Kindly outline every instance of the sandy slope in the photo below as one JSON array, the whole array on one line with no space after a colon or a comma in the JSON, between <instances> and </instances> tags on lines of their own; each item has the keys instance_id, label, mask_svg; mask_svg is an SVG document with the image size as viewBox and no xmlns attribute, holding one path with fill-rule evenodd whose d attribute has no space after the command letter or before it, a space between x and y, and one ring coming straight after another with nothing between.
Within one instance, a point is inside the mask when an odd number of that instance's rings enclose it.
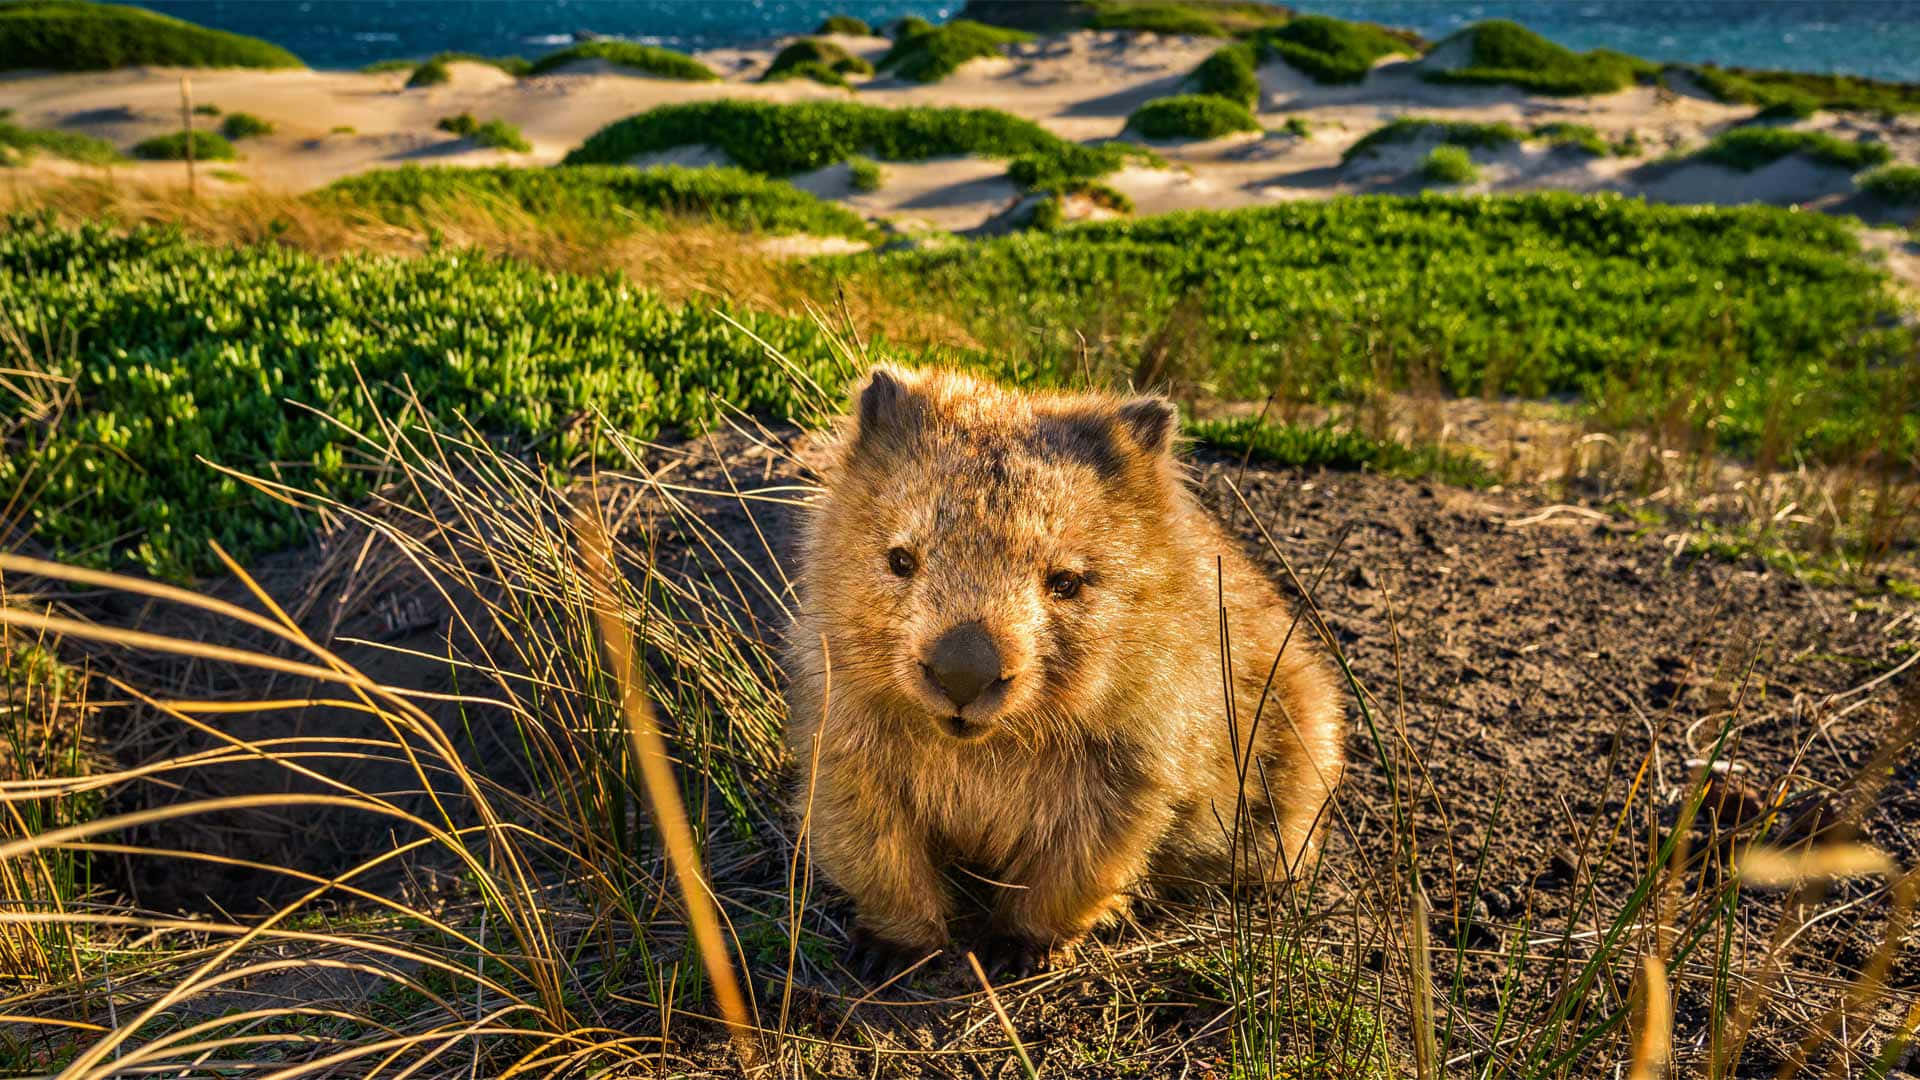
<instances>
[{"instance_id":1,"label":"sandy slope","mask_svg":"<svg viewBox=\"0 0 1920 1080\"><path fill-rule=\"evenodd\" d=\"M700 57L726 78L706 85L642 77L597 63L518 82L485 65L456 64L450 85L405 89L405 73L198 71L191 74L194 101L257 113L278 125L275 134L241 142L242 162L225 167L248 182L302 191L361 170L403 164L552 163L605 124L655 105L732 95L772 100L851 99L884 105L943 104L994 107L1030 118L1071 139L1097 140L1121 135L1130 112L1148 99L1180 91L1189 72L1220 43L1209 38L1082 32L1013 47L1008 58L974 61L940 84L920 85L882 77L850 93L801 81L754 83L777 47L714 50ZM1856 196L1848 173L1795 158L1746 175L1707 165L1658 161L1697 145L1753 111L1709 100L1690 86L1639 88L1595 98L1536 98L1511 88L1449 87L1422 81L1417 63L1394 59L1357 86L1323 87L1281 62L1263 67L1260 117L1273 133L1156 146L1175 167L1170 170L1131 169L1110 179L1145 212L1241 206L1348 192L1421 190L1417 167L1430 142L1390 147L1343 166L1342 154L1360 135L1403 114L1528 126L1561 120L1591 125L1611 140L1635 133L1644 147L1641 157L1597 157L1541 144L1475 153L1483 175L1469 190L1504 191L1544 188L1625 192L1671 202L1799 204L1890 220L1893 214ZM123 146L179 126L179 71L140 69L104 74L17 76L0 79L0 108L12 108L21 123L95 134ZM853 194L840 168L797 179L802 186L871 214L949 229L975 228L1005 212L1019 196L994 163L955 159L889 166L888 182L878 193ZM439 117L463 111L517 123L535 149L524 156L477 148L433 128ZM1822 113L1804 126L1885 139L1899 160L1920 163L1920 117L1888 119ZM836 38L852 51L875 60L888 48L885 38ZM181 165L125 165L123 173L154 178L182 176ZM1305 138L1276 130L1296 115L1311 125ZM34 170L87 171L43 158Z\"/></svg>"}]
</instances>

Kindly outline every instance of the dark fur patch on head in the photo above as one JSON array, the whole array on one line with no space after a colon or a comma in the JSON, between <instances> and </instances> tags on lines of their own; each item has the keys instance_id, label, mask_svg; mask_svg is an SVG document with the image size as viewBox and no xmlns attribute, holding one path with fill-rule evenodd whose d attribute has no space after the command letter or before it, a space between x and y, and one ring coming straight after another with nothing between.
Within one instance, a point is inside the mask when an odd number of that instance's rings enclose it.
<instances>
[{"instance_id":1,"label":"dark fur patch on head","mask_svg":"<svg viewBox=\"0 0 1920 1080\"><path fill-rule=\"evenodd\" d=\"M1159 456L1170 452L1178 420L1177 410L1173 403L1160 396L1136 398L1123 404L1118 411L1120 426L1139 451L1149 456Z\"/></svg>"},{"instance_id":2,"label":"dark fur patch on head","mask_svg":"<svg viewBox=\"0 0 1920 1080\"><path fill-rule=\"evenodd\" d=\"M1035 444L1042 452L1093 467L1110 480L1127 474L1131 465L1160 458L1170 452L1177 416L1171 403L1159 398L1143 398L1128 402L1115 410L1108 408L1087 409L1054 416L1043 416L1038 420Z\"/></svg>"}]
</instances>

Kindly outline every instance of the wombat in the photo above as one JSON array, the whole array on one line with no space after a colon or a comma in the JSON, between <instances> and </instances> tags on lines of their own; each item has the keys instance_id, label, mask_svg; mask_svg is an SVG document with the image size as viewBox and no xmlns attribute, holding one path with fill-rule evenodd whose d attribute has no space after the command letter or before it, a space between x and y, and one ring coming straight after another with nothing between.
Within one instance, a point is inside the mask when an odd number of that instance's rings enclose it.
<instances>
[{"instance_id":1,"label":"wombat","mask_svg":"<svg viewBox=\"0 0 1920 1080\"><path fill-rule=\"evenodd\" d=\"M1124 908L1150 875L1162 882L1284 881L1315 857L1330 797L1344 765L1345 714L1313 635L1189 492L1174 452L1178 413L1164 398L1014 392L961 373L879 367L868 375L824 465L825 492L804 524L797 576L799 607L788 650L790 728L817 866L856 904L856 951L867 974L922 956L946 943L955 901L944 871L967 867L993 890L983 955L1002 968L1036 966Z\"/></svg>"}]
</instances>

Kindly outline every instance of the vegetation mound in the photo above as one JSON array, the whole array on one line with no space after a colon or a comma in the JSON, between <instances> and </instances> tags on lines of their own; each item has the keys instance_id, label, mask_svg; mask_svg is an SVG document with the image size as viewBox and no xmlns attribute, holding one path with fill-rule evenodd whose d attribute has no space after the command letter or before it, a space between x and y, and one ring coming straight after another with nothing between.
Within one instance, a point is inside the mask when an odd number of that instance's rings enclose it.
<instances>
[{"instance_id":1,"label":"vegetation mound","mask_svg":"<svg viewBox=\"0 0 1920 1080\"><path fill-rule=\"evenodd\" d=\"M1322 16L1304 16L1260 35L1260 47L1321 83L1328 84L1361 82L1379 59L1396 54L1418 55L1417 43L1376 25Z\"/></svg>"},{"instance_id":2,"label":"vegetation mound","mask_svg":"<svg viewBox=\"0 0 1920 1080\"><path fill-rule=\"evenodd\" d=\"M1920 111L1920 83L1885 81L1846 75L1806 73L1701 65L1681 68L1701 83L1702 88L1723 102L1771 106L1782 104L1841 111L1908 112Z\"/></svg>"},{"instance_id":3,"label":"vegetation mound","mask_svg":"<svg viewBox=\"0 0 1920 1080\"><path fill-rule=\"evenodd\" d=\"M1196 92L1236 102L1249 110L1258 106L1261 89L1256 70L1260 61L1254 47L1243 41L1219 48L1197 67L1190 78Z\"/></svg>"},{"instance_id":4,"label":"vegetation mound","mask_svg":"<svg viewBox=\"0 0 1920 1080\"><path fill-rule=\"evenodd\" d=\"M470 113L462 113L443 118L435 126L440 130L464 137L483 147L521 153L530 152L532 148L516 125L501 119L494 119L483 122L479 121Z\"/></svg>"},{"instance_id":5,"label":"vegetation mound","mask_svg":"<svg viewBox=\"0 0 1920 1080\"><path fill-rule=\"evenodd\" d=\"M566 156L565 164L627 164L638 156L689 146L712 146L724 152L739 166L765 175L786 176L817 169L864 154L885 160L908 161L965 154L1022 159L1032 176L1092 178L1122 166L1131 151L1111 145L1087 147L1064 140L1030 121L988 108L914 107L895 109L849 102L821 101L785 104L731 99L661 106L608 125Z\"/></svg>"},{"instance_id":6,"label":"vegetation mound","mask_svg":"<svg viewBox=\"0 0 1920 1080\"><path fill-rule=\"evenodd\" d=\"M827 17L814 32L821 35L832 34L851 36L873 36L873 28L861 18L843 14L835 14Z\"/></svg>"},{"instance_id":7,"label":"vegetation mound","mask_svg":"<svg viewBox=\"0 0 1920 1080\"><path fill-rule=\"evenodd\" d=\"M221 134L229 140L268 135L275 131L275 125L253 114L242 112L235 112L225 116L221 125Z\"/></svg>"},{"instance_id":8,"label":"vegetation mound","mask_svg":"<svg viewBox=\"0 0 1920 1080\"><path fill-rule=\"evenodd\" d=\"M1421 174L1424 179L1437 184L1463 184L1479 180L1479 172L1465 146L1441 145L1432 149L1422 163Z\"/></svg>"},{"instance_id":9,"label":"vegetation mound","mask_svg":"<svg viewBox=\"0 0 1920 1080\"><path fill-rule=\"evenodd\" d=\"M0 70L43 69L67 71L105 70L136 65L195 67L298 68L304 66L293 53L265 41L204 27L137 7L76 0L6 0L0 3Z\"/></svg>"},{"instance_id":10,"label":"vegetation mound","mask_svg":"<svg viewBox=\"0 0 1920 1080\"><path fill-rule=\"evenodd\" d=\"M544 74L573 63L597 60L662 78L690 81L715 81L720 77L696 58L674 50L624 41L599 40L579 43L536 60L530 65L529 74Z\"/></svg>"},{"instance_id":11,"label":"vegetation mound","mask_svg":"<svg viewBox=\"0 0 1920 1080\"><path fill-rule=\"evenodd\" d=\"M864 59L829 41L810 38L789 44L777 54L761 81L776 81L797 77L805 77L830 85L847 86L846 75L873 75L874 67Z\"/></svg>"},{"instance_id":12,"label":"vegetation mound","mask_svg":"<svg viewBox=\"0 0 1920 1080\"><path fill-rule=\"evenodd\" d=\"M1920 205L1920 166L1902 165L1888 165L1860 178L1859 185L1860 189L1887 201L1900 204Z\"/></svg>"},{"instance_id":13,"label":"vegetation mound","mask_svg":"<svg viewBox=\"0 0 1920 1080\"><path fill-rule=\"evenodd\" d=\"M1442 144L1470 148L1494 148L1518 143L1527 136L1522 130L1504 123L1455 122L1413 117L1402 117L1367 134L1353 144L1343 153L1342 163L1351 162L1362 155L1388 144L1411 142L1424 138L1433 138Z\"/></svg>"},{"instance_id":14,"label":"vegetation mound","mask_svg":"<svg viewBox=\"0 0 1920 1080\"><path fill-rule=\"evenodd\" d=\"M1209 139L1239 132L1260 131L1260 125L1248 108L1236 101L1205 94L1188 94L1155 99L1141 106L1128 119L1127 128L1149 138L1160 139Z\"/></svg>"},{"instance_id":15,"label":"vegetation mound","mask_svg":"<svg viewBox=\"0 0 1920 1080\"><path fill-rule=\"evenodd\" d=\"M123 157L111 143L92 136L55 130L25 128L13 122L8 110L0 110L0 165L24 163L40 152L84 164L107 165L123 161Z\"/></svg>"},{"instance_id":16,"label":"vegetation mound","mask_svg":"<svg viewBox=\"0 0 1920 1080\"><path fill-rule=\"evenodd\" d=\"M407 166L349 176L324 189L315 197L367 209L393 220L403 220L437 207L503 204L536 216L611 217L617 210L652 224L677 219L708 221L743 231L777 234L804 233L873 240L873 230L855 213L783 182L734 168L634 168L627 166L564 166L547 170L504 166L476 168Z\"/></svg>"},{"instance_id":17,"label":"vegetation mound","mask_svg":"<svg viewBox=\"0 0 1920 1080\"><path fill-rule=\"evenodd\" d=\"M133 154L137 157L149 160L186 160L191 145L193 159L197 161L234 160L237 156L234 147L227 139L216 133L196 130L190 133L182 131L152 137L135 144Z\"/></svg>"},{"instance_id":18,"label":"vegetation mound","mask_svg":"<svg viewBox=\"0 0 1920 1080\"><path fill-rule=\"evenodd\" d=\"M1700 160L1742 171L1752 171L1794 154L1802 154L1818 162L1855 171L1889 162L1892 154L1883 142L1849 142L1824 132L1758 127L1737 127L1721 133L1694 155Z\"/></svg>"},{"instance_id":19,"label":"vegetation mound","mask_svg":"<svg viewBox=\"0 0 1920 1080\"><path fill-rule=\"evenodd\" d=\"M1513 85L1535 93L1560 96L1612 93L1657 75L1659 66L1612 50L1598 49L1582 54L1575 53L1512 21L1499 19L1480 22L1441 43L1429 58L1429 64L1449 46L1466 49L1466 62L1461 66L1446 68L1429 66L1422 76L1430 81L1456 84Z\"/></svg>"},{"instance_id":20,"label":"vegetation mound","mask_svg":"<svg viewBox=\"0 0 1920 1080\"><path fill-rule=\"evenodd\" d=\"M933 29L935 24L924 18L916 15L909 15L898 19L887 27L887 37L897 40Z\"/></svg>"},{"instance_id":21,"label":"vegetation mound","mask_svg":"<svg viewBox=\"0 0 1920 1080\"><path fill-rule=\"evenodd\" d=\"M1100 29L1226 37L1251 33L1287 22L1293 15L1287 7L1255 0L1083 0L1068 3L1038 2L1031 0L969 0L960 13L961 18L1032 32L1050 33L1081 29Z\"/></svg>"},{"instance_id":22,"label":"vegetation mound","mask_svg":"<svg viewBox=\"0 0 1920 1080\"><path fill-rule=\"evenodd\" d=\"M904 79L920 82L935 82L951 74L967 61L1003 55L1005 45L1034 40L1029 33L992 26L964 19L957 19L952 22L898 38L876 67Z\"/></svg>"}]
</instances>

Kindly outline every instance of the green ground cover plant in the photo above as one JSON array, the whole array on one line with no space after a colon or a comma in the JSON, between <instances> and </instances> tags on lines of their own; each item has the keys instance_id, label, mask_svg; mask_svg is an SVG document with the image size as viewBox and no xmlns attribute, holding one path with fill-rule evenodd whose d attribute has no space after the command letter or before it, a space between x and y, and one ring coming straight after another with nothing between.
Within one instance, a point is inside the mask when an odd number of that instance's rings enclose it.
<instances>
[{"instance_id":1,"label":"green ground cover plant","mask_svg":"<svg viewBox=\"0 0 1920 1080\"><path fill-rule=\"evenodd\" d=\"M783 104L736 99L656 107L603 128L566 156L564 164L625 164L637 156L705 144L725 152L739 167L777 177L815 170L860 154L898 162L965 154L1014 158L1026 162L1015 181L1030 186L1070 179L1090 179L1115 170L1139 152L1114 143L1090 147L1064 140L1034 123L997 110L944 107L890 108L834 101Z\"/></svg>"},{"instance_id":2,"label":"green ground cover plant","mask_svg":"<svg viewBox=\"0 0 1920 1080\"><path fill-rule=\"evenodd\" d=\"M579 43L542 57L531 63L529 74L544 74L575 62L598 60L656 77L689 81L712 81L720 78L710 68L691 56L674 50L624 41L600 40Z\"/></svg>"},{"instance_id":3,"label":"green ground cover plant","mask_svg":"<svg viewBox=\"0 0 1920 1080\"><path fill-rule=\"evenodd\" d=\"M1443 144L1468 148L1492 149L1519 143L1527 137L1525 132L1509 124L1437 120L1415 117L1402 117L1368 133L1343 152L1342 163L1349 162L1381 146L1414 141L1426 137L1435 138Z\"/></svg>"},{"instance_id":4,"label":"green ground cover plant","mask_svg":"<svg viewBox=\"0 0 1920 1080\"><path fill-rule=\"evenodd\" d=\"M968 60L1002 55L1005 45L1033 40L1033 35L1024 32L992 26L966 19L957 19L931 29L900 37L876 65L878 69L906 80L925 83L939 81L952 73Z\"/></svg>"},{"instance_id":5,"label":"green ground cover plant","mask_svg":"<svg viewBox=\"0 0 1920 1080\"><path fill-rule=\"evenodd\" d=\"M1250 0L1087 0L1071 3L1032 3L970 0L960 13L960 17L1031 32L1051 33L1082 29L1114 30L1223 37L1249 35L1263 28L1284 24L1294 15L1287 7Z\"/></svg>"},{"instance_id":6,"label":"green ground cover plant","mask_svg":"<svg viewBox=\"0 0 1920 1080\"><path fill-rule=\"evenodd\" d=\"M436 125L438 129L466 138L483 147L522 153L530 152L532 148L516 125L498 118L481 122L470 113L461 113L441 118Z\"/></svg>"},{"instance_id":7,"label":"green ground cover plant","mask_svg":"<svg viewBox=\"0 0 1920 1080\"><path fill-rule=\"evenodd\" d=\"M896 40L928 31L934 28L934 24L925 18L913 15L909 15L898 19L887 28L887 36Z\"/></svg>"},{"instance_id":8,"label":"green ground cover plant","mask_svg":"<svg viewBox=\"0 0 1920 1080\"><path fill-rule=\"evenodd\" d=\"M856 156L848 159L849 175L850 184L855 191L866 193L877 191L884 184L884 171L882 166L870 159L862 156Z\"/></svg>"},{"instance_id":9,"label":"green ground cover plant","mask_svg":"<svg viewBox=\"0 0 1920 1080\"><path fill-rule=\"evenodd\" d=\"M809 38L790 44L777 53L761 81L775 81L796 77L805 77L830 85L847 86L846 75L871 76L875 71L871 64L832 42Z\"/></svg>"},{"instance_id":10,"label":"green ground cover plant","mask_svg":"<svg viewBox=\"0 0 1920 1080\"><path fill-rule=\"evenodd\" d=\"M605 218L620 212L664 225L669 219L706 220L744 231L778 234L805 233L872 240L874 231L858 214L785 183L736 168L691 169L671 166L642 169L625 166L563 166L544 170L505 166L475 168L409 166L345 177L316 194L315 198L367 209L402 221L437 205L502 203L536 216L566 215Z\"/></svg>"},{"instance_id":11,"label":"green ground cover plant","mask_svg":"<svg viewBox=\"0 0 1920 1080\"><path fill-rule=\"evenodd\" d=\"M1218 18L1201 6L1174 2L1097 5L1085 24L1087 28L1097 30L1121 30L1167 34L1225 37L1230 33Z\"/></svg>"},{"instance_id":12,"label":"green ground cover plant","mask_svg":"<svg viewBox=\"0 0 1920 1080\"><path fill-rule=\"evenodd\" d=\"M1127 129L1153 139L1202 139L1215 138L1238 132L1259 131L1261 126L1247 107L1235 101L1206 94L1186 94L1152 100L1141 106L1127 120Z\"/></svg>"},{"instance_id":13,"label":"green ground cover plant","mask_svg":"<svg viewBox=\"0 0 1920 1080\"><path fill-rule=\"evenodd\" d=\"M136 144L133 148L134 156L149 160L186 160L191 142L193 160L197 161L232 160L237 156L234 147L227 139L216 133L196 130L191 133L191 141L188 132L177 132L151 137Z\"/></svg>"},{"instance_id":14,"label":"green ground cover plant","mask_svg":"<svg viewBox=\"0 0 1920 1080\"><path fill-rule=\"evenodd\" d=\"M291 52L259 39L210 29L138 7L74 0L9 0L0 3L0 70L43 69L66 71L106 70L137 65L199 67L295 68L305 66Z\"/></svg>"},{"instance_id":15,"label":"green ground cover plant","mask_svg":"<svg viewBox=\"0 0 1920 1080\"><path fill-rule=\"evenodd\" d=\"M1809 97L1795 94L1790 96L1784 96L1761 108L1743 123L1781 123L1808 119L1818 111L1818 103Z\"/></svg>"},{"instance_id":16,"label":"green ground cover plant","mask_svg":"<svg viewBox=\"0 0 1920 1080\"><path fill-rule=\"evenodd\" d=\"M267 135L274 132L275 127L272 123L252 114L244 112L235 112L225 116L221 125L221 134L230 140Z\"/></svg>"},{"instance_id":17,"label":"green ground cover plant","mask_svg":"<svg viewBox=\"0 0 1920 1080\"><path fill-rule=\"evenodd\" d=\"M835 34L853 36L873 36L873 29L869 24L860 18L844 14L835 14L827 17L814 32L818 34Z\"/></svg>"},{"instance_id":18,"label":"green ground cover plant","mask_svg":"<svg viewBox=\"0 0 1920 1080\"><path fill-rule=\"evenodd\" d=\"M9 111L0 109L0 164L22 163L41 152L85 164L108 165L126 160L111 143L93 136L56 130L26 128L13 122Z\"/></svg>"},{"instance_id":19,"label":"green ground cover plant","mask_svg":"<svg viewBox=\"0 0 1920 1080\"><path fill-rule=\"evenodd\" d=\"M1860 178L1858 184L1862 190L1890 202L1912 205L1920 205L1920 166L1906 165L1886 165Z\"/></svg>"},{"instance_id":20,"label":"green ground cover plant","mask_svg":"<svg viewBox=\"0 0 1920 1080\"><path fill-rule=\"evenodd\" d=\"M1901 321L1885 272L1861 257L1852 223L1758 206L1728 209L1656 206L1619 198L1542 193L1508 197L1361 197L1220 213L1182 213L1077 226L939 251L895 252L819 262L813 272L870 286L909 281L913 300L958 313L987 348L1026 356L1041 371L1072 365L1096 330L1113 362L1126 365L1178 327L1197 382L1219 397L1354 401L1383 389L1430 385L1452 394L1575 395L1604 417L1664 417L1725 449L1746 453L1766 446L1837 459L1874 447L1900 459L1920 445L1920 373L1912 361L1920 341ZM992 313L1020 311L1017 328Z\"/></svg>"},{"instance_id":21,"label":"green ground cover plant","mask_svg":"<svg viewBox=\"0 0 1920 1080\"><path fill-rule=\"evenodd\" d=\"M1877 80L1854 76L1700 65L1680 67L1712 95L1725 102L1769 106L1804 102L1823 109L1898 113L1920 111L1920 83Z\"/></svg>"},{"instance_id":22,"label":"green ground cover plant","mask_svg":"<svg viewBox=\"0 0 1920 1080\"><path fill-rule=\"evenodd\" d=\"M1380 59L1395 54L1418 55L1419 50L1402 35L1397 35L1372 24L1321 16L1303 16L1258 36L1260 48L1322 83L1331 84L1360 82Z\"/></svg>"},{"instance_id":23,"label":"green ground cover plant","mask_svg":"<svg viewBox=\"0 0 1920 1080\"><path fill-rule=\"evenodd\" d=\"M1762 127L1737 127L1721 133L1695 154L1698 159L1742 171L1752 171L1794 154L1802 154L1816 161L1855 171L1889 162L1892 154L1884 143L1863 141L1850 142L1824 132Z\"/></svg>"},{"instance_id":24,"label":"green ground cover plant","mask_svg":"<svg viewBox=\"0 0 1920 1080\"><path fill-rule=\"evenodd\" d=\"M1195 92L1231 100L1249 109L1257 107L1261 88L1257 75L1258 58L1254 46L1244 42L1237 42L1218 49L1197 67L1191 77Z\"/></svg>"},{"instance_id":25,"label":"green ground cover plant","mask_svg":"<svg viewBox=\"0 0 1920 1080\"><path fill-rule=\"evenodd\" d=\"M1546 141L1553 146L1574 146L1596 157L1607 156L1615 152L1615 148L1594 128L1588 125L1561 121L1538 125L1531 129L1529 137Z\"/></svg>"},{"instance_id":26,"label":"green ground cover plant","mask_svg":"<svg viewBox=\"0 0 1920 1080\"><path fill-rule=\"evenodd\" d=\"M1431 182L1441 184L1462 184L1474 182L1479 178L1479 172L1465 146L1443 145L1433 148L1422 162L1421 176Z\"/></svg>"},{"instance_id":27,"label":"green ground cover plant","mask_svg":"<svg viewBox=\"0 0 1920 1080\"><path fill-rule=\"evenodd\" d=\"M1288 467L1364 470L1418 479L1435 478L1460 487L1483 488L1493 485L1496 479L1483 463L1466 453L1430 446L1416 447L1372 437L1352 428L1329 424L1311 425L1263 422L1258 417L1190 422L1182 429L1186 435L1219 451L1245 453L1253 460Z\"/></svg>"},{"instance_id":28,"label":"green ground cover plant","mask_svg":"<svg viewBox=\"0 0 1920 1080\"><path fill-rule=\"evenodd\" d=\"M1467 63L1455 69L1427 69L1422 76L1430 81L1455 84L1512 85L1537 93L1564 96L1611 93L1656 76L1659 66L1613 50L1597 49L1583 54L1575 53L1514 22L1498 19L1477 23L1441 44L1465 40L1470 48Z\"/></svg>"},{"instance_id":29,"label":"green ground cover plant","mask_svg":"<svg viewBox=\"0 0 1920 1080\"><path fill-rule=\"evenodd\" d=\"M451 81L451 70L445 62L437 59L428 59L414 68L405 85L409 88L423 88L447 84Z\"/></svg>"}]
</instances>

